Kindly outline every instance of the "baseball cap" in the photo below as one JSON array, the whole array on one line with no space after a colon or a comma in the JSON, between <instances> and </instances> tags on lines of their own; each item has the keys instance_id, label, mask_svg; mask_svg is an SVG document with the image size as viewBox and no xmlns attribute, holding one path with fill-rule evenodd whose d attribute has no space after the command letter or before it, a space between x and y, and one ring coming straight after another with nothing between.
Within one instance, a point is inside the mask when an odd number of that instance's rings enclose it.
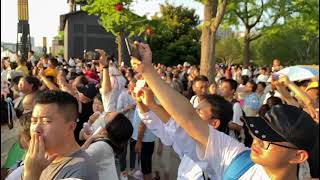
<instances>
[{"instance_id":1,"label":"baseball cap","mask_svg":"<svg viewBox=\"0 0 320 180\"><path fill-rule=\"evenodd\" d=\"M310 82L308 86L305 91L307 91L311 89L318 88L319 86L319 85L318 81L313 81L315 82Z\"/></svg>"},{"instance_id":2,"label":"baseball cap","mask_svg":"<svg viewBox=\"0 0 320 180\"><path fill-rule=\"evenodd\" d=\"M185 67L190 67L190 63L186 62L184 62L183 65Z\"/></svg>"},{"instance_id":3,"label":"baseball cap","mask_svg":"<svg viewBox=\"0 0 320 180\"><path fill-rule=\"evenodd\" d=\"M91 99L93 99L98 93L98 91L94 84L87 84L87 85L79 87L77 87L77 90L85 96Z\"/></svg>"},{"instance_id":4,"label":"baseball cap","mask_svg":"<svg viewBox=\"0 0 320 180\"><path fill-rule=\"evenodd\" d=\"M243 117L242 119L252 134L253 134L258 138L265 141L276 142L289 142L296 146L300 149L310 151L312 150L315 143L315 138L318 126L311 116L300 108L284 104L273 106L264 116L256 117Z\"/></svg>"}]
</instances>

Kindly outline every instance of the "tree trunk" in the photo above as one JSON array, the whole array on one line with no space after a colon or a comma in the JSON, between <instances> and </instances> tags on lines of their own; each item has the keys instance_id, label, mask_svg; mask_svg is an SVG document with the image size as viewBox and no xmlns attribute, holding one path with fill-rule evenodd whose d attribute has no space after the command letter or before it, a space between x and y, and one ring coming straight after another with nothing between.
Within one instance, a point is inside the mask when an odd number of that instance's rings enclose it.
<instances>
[{"instance_id":1,"label":"tree trunk","mask_svg":"<svg viewBox=\"0 0 320 180\"><path fill-rule=\"evenodd\" d=\"M246 27L244 38L244 59L243 63L244 67L247 67L249 65L250 57L250 30L247 28Z\"/></svg>"},{"instance_id":2,"label":"tree trunk","mask_svg":"<svg viewBox=\"0 0 320 180\"><path fill-rule=\"evenodd\" d=\"M213 10L212 5L213 7L213 2L214 1L210 0L204 5L204 24L202 29L201 42L201 53L200 70L200 74L203 75L207 76L210 82L214 82L214 69L216 68L209 66L212 65L212 57L213 55L212 50L213 52L212 43L212 33L210 27L211 17L212 19L213 14Z\"/></svg>"},{"instance_id":3,"label":"tree trunk","mask_svg":"<svg viewBox=\"0 0 320 180\"><path fill-rule=\"evenodd\" d=\"M122 32L120 32L117 38L118 50L118 67L120 67L123 57L122 58L123 52L123 47L124 43L123 45L124 39L124 33Z\"/></svg>"}]
</instances>

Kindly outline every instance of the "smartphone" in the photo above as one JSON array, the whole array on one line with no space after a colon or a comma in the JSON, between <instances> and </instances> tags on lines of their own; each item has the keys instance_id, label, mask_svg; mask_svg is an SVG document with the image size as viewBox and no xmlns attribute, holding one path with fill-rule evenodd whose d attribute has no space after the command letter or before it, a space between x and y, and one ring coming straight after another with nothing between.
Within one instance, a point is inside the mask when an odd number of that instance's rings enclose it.
<instances>
[{"instance_id":1,"label":"smartphone","mask_svg":"<svg viewBox=\"0 0 320 180\"><path fill-rule=\"evenodd\" d=\"M127 38L125 38L125 41L127 49L129 56L131 56L141 61L141 56L138 49L139 43L141 41L134 40L136 41L129 42Z\"/></svg>"},{"instance_id":2,"label":"smartphone","mask_svg":"<svg viewBox=\"0 0 320 180\"><path fill-rule=\"evenodd\" d=\"M136 87L134 89L134 93L138 95L139 97L141 94L141 90L144 86L145 88L146 82L145 80L138 80L136 84Z\"/></svg>"}]
</instances>

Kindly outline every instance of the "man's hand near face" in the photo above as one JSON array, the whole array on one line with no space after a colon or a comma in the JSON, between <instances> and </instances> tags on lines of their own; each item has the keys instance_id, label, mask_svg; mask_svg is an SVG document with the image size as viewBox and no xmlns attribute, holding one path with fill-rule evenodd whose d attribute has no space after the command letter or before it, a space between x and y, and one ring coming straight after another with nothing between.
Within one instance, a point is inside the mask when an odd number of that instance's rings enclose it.
<instances>
[{"instance_id":1,"label":"man's hand near face","mask_svg":"<svg viewBox=\"0 0 320 180\"><path fill-rule=\"evenodd\" d=\"M47 167L48 167L51 162L57 157L57 154L51 155L51 156L46 153L44 144L43 137L37 134L32 134L29 146L24 162L24 180L32 180L39 179L43 170Z\"/></svg>"}]
</instances>

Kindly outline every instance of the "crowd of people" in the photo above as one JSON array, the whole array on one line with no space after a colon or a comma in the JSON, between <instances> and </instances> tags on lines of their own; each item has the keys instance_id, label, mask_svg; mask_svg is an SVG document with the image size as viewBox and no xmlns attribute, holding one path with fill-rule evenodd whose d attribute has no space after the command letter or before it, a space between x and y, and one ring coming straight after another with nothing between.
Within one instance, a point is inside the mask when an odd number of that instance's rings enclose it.
<instances>
[{"instance_id":1,"label":"crowd of people","mask_svg":"<svg viewBox=\"0 0 320 180\"><path fill-rule=\"evenodd\" d=\"M319 82L318 77L301 81L291 82L288 76L275 73L284 68L279 60L275 59L272 65L263 67L217 64L215 68L215 80L211 83L207 77L200 74L199 66L186 63L173 66L152 63L152 52L147 44L141 43L137 46L142 59L131 57L131 66L117 65L112 57L108 56L105 51L98 49L99 59L77 58L63 59L44 54L40 59L35 59L33 50L28 53L28 60L18 57L14 63L7 57L1 58L1 178L10 180L19 179L51 179L124 180L129 178L148 180L168 180L173 178L168 173L171 162L165 162L165 174L153 173L152 159L155 149L155 142L159 141L159 147L171 149L177 154L181 161L177 170L177 180L253 179L298 180L319 178Z\"/></svg>"}]
</instances>

